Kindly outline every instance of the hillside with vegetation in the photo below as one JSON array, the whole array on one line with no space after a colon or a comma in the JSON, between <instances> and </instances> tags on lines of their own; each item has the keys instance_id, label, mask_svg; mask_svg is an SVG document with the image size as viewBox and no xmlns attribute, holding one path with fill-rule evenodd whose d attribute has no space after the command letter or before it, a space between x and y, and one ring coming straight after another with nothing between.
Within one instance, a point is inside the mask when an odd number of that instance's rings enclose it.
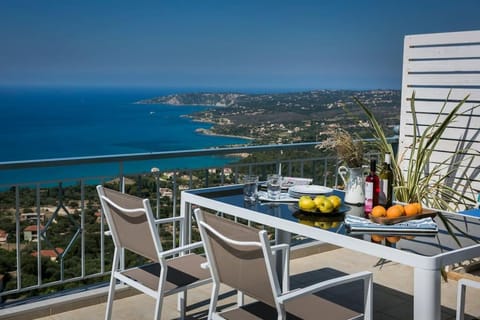
<instances>
[{"instance_id":1,"label":"hillside with vegetation","mask_svg":"<svg viewBox=\"0 0 480 320\"><path fill-rule=\"evenodd\" d=\"M211 106L211 108L187 115L196 121L212 124L211 127L206 128L201 132L212 134L241 136L253 138L257 144L284 143L315 141L320 140L322 132L329 128L338 126L361 135L365 132L366 124L366 118L352 98L356 97L370 108L381 119L387 135L393 135L393 128L399 124L400 106L400 90L376 90L362 91L340 90L316 90L311 91L288 93L258 94L224 93L197 93L177 94L153 98L136 102L144 104L197 105Z\"/></svg>"}]
</instances>

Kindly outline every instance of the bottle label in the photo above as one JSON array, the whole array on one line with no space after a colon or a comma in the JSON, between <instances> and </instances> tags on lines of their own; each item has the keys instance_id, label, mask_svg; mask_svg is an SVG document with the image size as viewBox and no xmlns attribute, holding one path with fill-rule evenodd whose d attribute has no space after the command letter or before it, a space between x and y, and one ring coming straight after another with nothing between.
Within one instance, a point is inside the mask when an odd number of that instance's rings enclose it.
<instances>
[{"instance_id":1,"label":"bottle label","mask_svg":"<svg viewBox=\"0 0 480 320\"><path fill-rule=\"evenodd\" d=\"M373 201L374 183L372 182L365 182L365 209L364 207L365 212L371 212L373 207Z\"/></svg>"},{"instance_id":2,"label":"bottle label","mask_svg":"<svg viewBox=\"0 0 480 320\"><path fill-rule=\"evenodd\" d=\"M380 182L380 187L379 200L378 198L379 204L385 205L386 204L388 199L389 199L389 189L388 187L389 183L388 179L381 179Z\"/></svg>"}]
</instances>

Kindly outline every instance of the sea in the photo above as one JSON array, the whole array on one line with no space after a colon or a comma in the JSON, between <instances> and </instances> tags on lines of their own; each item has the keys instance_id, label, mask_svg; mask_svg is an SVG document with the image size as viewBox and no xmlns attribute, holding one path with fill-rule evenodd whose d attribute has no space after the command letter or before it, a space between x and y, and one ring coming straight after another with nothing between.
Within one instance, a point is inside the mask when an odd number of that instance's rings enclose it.
<instances>
[{"instance_id":1,"label":"sea","mask_svg":"<svg viewBox=\"0 0 480 320\"><path fill-rule=\"evenodd\" d=\"M140 100L175 93L202 91L198 89L110 88L36 87L0 87L0 162L125 154L159 152L164 151L200 149L242 144L249 144L248 140L239 138L204 135L195 131L199 128L209 128L212 124L196 122L184 116L211 107L205 106L176 106L161 104L134 104ZM119 172L119 164L115 163L95 166L58 167L29 170L18 170L0 171L0 185L41 180L56 180L59 176L69 178L114 174ZM165 159L158 161L146 161L135 163L125 163L122 169L125 173L134 172L149 172L152 167L157 167L162 170L179 168L179 159ZM192 159L182 159L180 168L220 167L238 159L222 156L212 156Z\"/></svg>"}]
</instances>

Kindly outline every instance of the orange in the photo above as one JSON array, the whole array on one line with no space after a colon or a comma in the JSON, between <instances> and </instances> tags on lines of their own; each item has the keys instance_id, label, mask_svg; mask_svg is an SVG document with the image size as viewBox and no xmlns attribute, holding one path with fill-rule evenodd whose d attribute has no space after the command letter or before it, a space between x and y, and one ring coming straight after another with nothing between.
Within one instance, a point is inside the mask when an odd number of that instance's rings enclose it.
<instances>
[{"instance_id":1,"label":"orange","mask_svg":"<svg viewBox=\"0 0 480 320\"><path fill-rule=\"evenodd\" d=\"M413 205L415 205L417 209L417 213L420 214L418 213L422 213L423 209L421 203L417 202L413 203Z\"/></svg>"},{"instance_id":2,"label":"orange","mask_svg":"<svg viewBox=\"0 0 480 320\"><path fill-rule=\"evenodd\" d=\"M372 209L371 214L372 217L385 217L386 215L386 210L383 206L379 205L377 205Z\"/></svg>"},{"instance_id":3,"label":"orange","mask_svg":"<svg viewBox=\"0 0 480 320\"><path fill-rule=\"evenodd\" d=\"M388 236L390 237L386 237L386 239L388 242L393 244L394 243L398 242L401 238L402 237L396 236Z\"/></svg>"},{"instance_id":4,"label":"orange","mask_svg":"<svg viewBox=\"0 0 480 320\"><path fill-rule=\"evenodd\" d=\"M396 207L402 212L402 216L406 214L405 213L404 206L400 204L397 204L393 206Z\"/></svg>"},{"instance_id":5,"label":"orange","mask_svg":"<svg viewBox=\"0 0 480 320\"><path fill-rule=\"evenodd\" d=\"M381 243L385 237L380 235L372 234L371 236L371 240L374 242L379 243Z\"/></svg>"},{"instance_id":6,"label":"orange","mask_svg":"<svg viewBox=\"0 0 480 320\"><path fill-rule=\"evenodd\" d=\"M408 216L414 216L418 213L418 209L416 205L412 203L404 206L405 215Z\"/></svg>"},{"instance_id":7,"label":"orange","mask_svg":"<svg viewBox=\"0 0 480 320\"><path fill-rule=\"evenodd\" d=\"M396 205L389 207L386 212L386 217L389 218L397 218L403 215L404 214L403 207L400 205Z\"/></svg>"}]
</instances>

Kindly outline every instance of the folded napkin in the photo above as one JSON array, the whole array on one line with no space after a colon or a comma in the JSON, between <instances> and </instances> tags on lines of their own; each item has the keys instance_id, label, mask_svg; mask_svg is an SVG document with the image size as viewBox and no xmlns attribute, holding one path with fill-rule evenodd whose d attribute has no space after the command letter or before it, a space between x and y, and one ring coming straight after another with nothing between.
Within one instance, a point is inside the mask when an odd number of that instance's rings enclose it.
<instances>
[{"instance_id":1,"label":"folded napkin","mask_svg":"<svg viewBox=\"0 0 480 320\"><path fill-rule=\"evenodd\" d=\"M347 214L345 218L345 224L347 228L350 232L371 232L394 233L438 233L438 227L431 217L423 218L422 219L410 220L390 225L379 224L371 221L371 220L364 218Z\"/></svg>"},{"instance_id":2,"label":"folded napkin","mask_svg":"<svg viewBox=\"0 0 480 320\"><path fill-rule=\"evenodd\" d=\"M313 179L309 178L288 177L282 177L282 188L288 188L292 186L299 185L308 185L312 183Z\"/></svg>"},{"instance_id":3,"label":"folded napkin","mask_svg":"<svg viewBox=\"0 0 480 320\"><path fill-rule=\"evenodd\" d=\"M298 198L294 198L292 197L287 193L280 193L280 195L278 199L272 199L268 197L268 193L264 191L258 191L257 196L260 201L277 202L283 203L290 202L294 202L294 203L298 202Z\"/></svg>"}]
</instances>

